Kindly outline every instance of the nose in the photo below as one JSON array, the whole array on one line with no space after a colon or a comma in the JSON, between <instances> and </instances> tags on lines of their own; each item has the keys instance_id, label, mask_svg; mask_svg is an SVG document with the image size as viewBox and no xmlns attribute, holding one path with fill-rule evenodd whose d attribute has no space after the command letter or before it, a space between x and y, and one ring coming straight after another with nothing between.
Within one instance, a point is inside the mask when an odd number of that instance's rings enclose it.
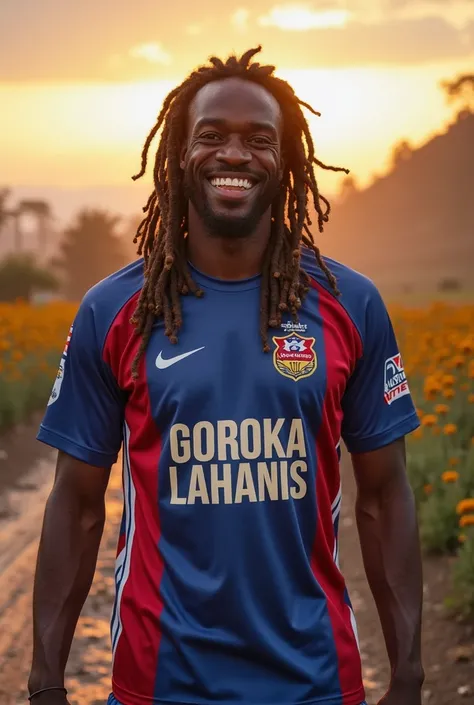
<instances>
[{"instance_id":1,"label":"nose","mask_svg":"<svg viewBox=\"0 0 474 705\"><path fill-rule=\"evenodd\" d=\"M226 143L221 145L215 156L218 161L233 166L238 166L244 164L248 164L252 159L252 155L242 142L241 138L237 136L230 136Z\"/></svg>"}]
</instances>

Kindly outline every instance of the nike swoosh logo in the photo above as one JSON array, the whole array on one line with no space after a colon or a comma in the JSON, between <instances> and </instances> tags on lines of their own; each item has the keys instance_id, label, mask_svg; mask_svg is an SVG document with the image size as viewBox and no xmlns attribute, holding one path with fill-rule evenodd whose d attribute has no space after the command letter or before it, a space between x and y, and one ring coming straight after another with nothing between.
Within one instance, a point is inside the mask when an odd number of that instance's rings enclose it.
<instances>
[{"instance_id":1,"label":"nike swoosh logo","mask_svg":"<svg viewBox=\"0 0 474 705\"><path fill-rule=\"evenodd\" d=\"M165 369L203 349L204 349L205 345L201 347L190 351L173 357L168 359L163 359L162 354L162 350L159 354L156 359L156 367L159 369Z\"/></svg>"}]
</instances>

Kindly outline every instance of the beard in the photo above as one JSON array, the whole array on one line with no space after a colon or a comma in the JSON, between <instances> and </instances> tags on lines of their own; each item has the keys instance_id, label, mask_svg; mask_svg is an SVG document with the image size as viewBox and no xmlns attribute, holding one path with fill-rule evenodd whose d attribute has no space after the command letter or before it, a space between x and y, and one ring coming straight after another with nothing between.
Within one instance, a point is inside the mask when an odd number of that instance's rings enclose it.
<instances>
[{"instance_id":1,"label":"beard","mask_svg":"<svg viewBox=\"0 0 474 705\"><path fill-rule=\"evenodd\" d=\"M214 210L200 180L198 184L187 172L184 179L184 192L186 199L192 203L196 211L210 235L217 238L234 239L243 239L252 235L263 216L271 206L279 194L280 190L280 180L276 175L263 184L260 182L255 188L261 189L260 193L254 199L248 211L243 214L229 212L225 213L220 213Z\"/></svg>"}]
</instances>

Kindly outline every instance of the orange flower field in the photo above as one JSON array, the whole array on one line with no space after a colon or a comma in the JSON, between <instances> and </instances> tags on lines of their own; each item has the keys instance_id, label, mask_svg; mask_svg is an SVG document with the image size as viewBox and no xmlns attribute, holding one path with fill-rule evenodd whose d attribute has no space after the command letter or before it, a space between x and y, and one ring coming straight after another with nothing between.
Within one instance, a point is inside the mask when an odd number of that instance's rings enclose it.
<instances>
[{"instance_id":1,"label":"orange flower field","mask_svg":"<svg viewBox=\"0 0 474 705\"><path fill-rule=\"evenodd\" d=\"M392 307L391 312L410 385L422 424L408 440L408 468L419 511L421 534L425 550L434 553L456 553L455 576L456 595L451 600L461 610L474 613L474 305L450 305L441 303L422 308ZM34 410L44 407L56 374L60 355L77 306L61 301L34 307L23 303L0 304L0 429L21 422Z\"/></svg>"},{"instance_id":2,"label":"orange flower field","mask_svg":"<svg viewBox=\"0 0 474 705\"><path fill-rule=\"evenodd\" d=\"M457 553L454 576L456 593L452 598L453 604L466 613L474 613L474 305L457 306L442 304L435 304L428 308L412 309L394 307L391 312L411 389L421 422L421 427L412 434L408 442L408 468L419 510L421 536L425 550L434 553Z\"/></svg>"},{"instance_id":3,"label":"orange flower field","mask_svg":"<svg viewBox=\"0 0 474 705\"><path fill-rule=\"evenodd\" d=\"M22 421L34 410L42 407L47 400L58 369L59 359L64 346L68 330L77 309L77 305L63 302L57 302L42 306L33 306L20 302L14 304L0 303L0 429Z\"/></svg>"}]
</instances>

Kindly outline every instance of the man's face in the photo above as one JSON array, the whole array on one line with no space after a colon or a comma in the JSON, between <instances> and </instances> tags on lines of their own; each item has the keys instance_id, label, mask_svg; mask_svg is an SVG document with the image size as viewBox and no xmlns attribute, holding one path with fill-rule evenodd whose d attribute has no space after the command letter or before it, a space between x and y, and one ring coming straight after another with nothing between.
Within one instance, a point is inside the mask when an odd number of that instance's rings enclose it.
<instances>
[{"instance_id":1,"label":"man's face","mask_svg":"<svg viewBox=\"0 0 474 705\"><path fill-rule=\"evenodd\" d=\"M240 78L230 78L209 83L199 91L190 105L186 143L181 156L181 167L184 171L185 193L210 233L219 237L245 237L251 235L279 192L282 175L281 141L282 131L282 117L280 108L273 96L260 86Z\"/></svg>"}]
</instances>

